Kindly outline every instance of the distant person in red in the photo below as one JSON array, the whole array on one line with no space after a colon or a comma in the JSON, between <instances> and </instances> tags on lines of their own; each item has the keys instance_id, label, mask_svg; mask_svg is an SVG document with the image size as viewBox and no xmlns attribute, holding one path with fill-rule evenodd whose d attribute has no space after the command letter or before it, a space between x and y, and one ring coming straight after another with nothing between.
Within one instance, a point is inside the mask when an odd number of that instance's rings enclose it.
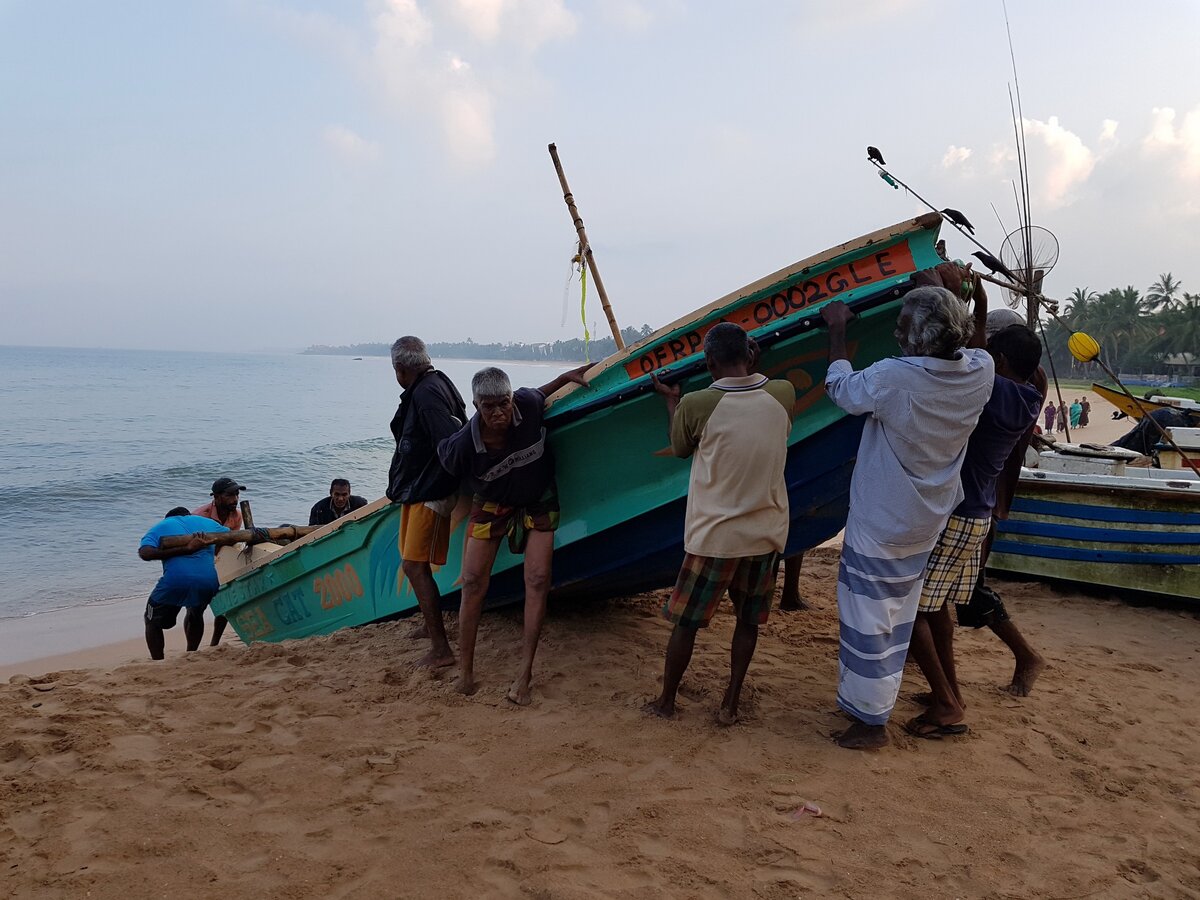
<instances>
[{"instance_id":1,"label":"distant person in red","mask_svg":"<svg viewBox=\"0 0 1200 900\"><path fill-rule=\"evenodd\" d=\"M211 501L193 510L192 514L210 518L232 531L240 530L244 527L239 505L240 491L246 491L247 487L228 477L221 477L212 483Z\"/></svg>"},{"instance_id":2,"label":"distant person in red","mask_svg":"<svg viewBox=\"0 0 1200 900\"><path fill-rule=\"evenodd\" d=\"M192 515L205 517L213 520L231 531L243 530L244 525L239 506L240 491L247 490L246 486L229 477L222 477L213 482L211 490L212 500L192 511ZM217 615L214 619L214 628L210 646L217 646L227 625L227 619L223 616Z\"/></svg>"},{"instance_id":3,"label":"distant person in red","mask_svg":"<svg viewBox=\"0 0 1200 900\"><path fill-rule=\"evenodd\" d=\"M1086 396L1085 396L1080 400L1081 410L1079 421L1079 427L1087 427L1089 423L1090 404Z\"/></svg>"}]
</instances>

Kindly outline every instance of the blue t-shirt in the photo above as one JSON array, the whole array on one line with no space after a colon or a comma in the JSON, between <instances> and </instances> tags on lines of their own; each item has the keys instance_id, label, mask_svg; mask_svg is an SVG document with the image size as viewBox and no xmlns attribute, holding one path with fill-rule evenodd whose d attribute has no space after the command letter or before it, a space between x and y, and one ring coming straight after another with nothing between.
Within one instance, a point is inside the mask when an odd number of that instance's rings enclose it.
<instances>
[{"instance_id":1,"label":"blue t-shirt","mask_svg":"<svg viewBox=\"0 0 1200 900\"><path fill-rule=\"evenodd\" d=\"M211 545L193 553L162 560L163 574L158 583L158 589L202 589L216 591L219 585L215 567L215 550ZM146 546L158 549L162 538L169 536L190 535L199 532L224 532L230 529L204 516L187 515L167 517L152 527L142 538L139 547Z\"/></svg>"},{"instance_id":2,"label":"blue t-shirt","mask_svg":"<svg viewBox=\"0 0 1200 900\"><path fill-rule=\"evenodd\" d=\"M1028 384L1020 384L1001 376L995 376L992 393L969 439L961 474L964 498L954 511L955 515L968 518L989 518L996 503L996 483L1005 463L1021 436L1036 422L1043 398L1035 388Z\"/></svg>"}]
</instances>

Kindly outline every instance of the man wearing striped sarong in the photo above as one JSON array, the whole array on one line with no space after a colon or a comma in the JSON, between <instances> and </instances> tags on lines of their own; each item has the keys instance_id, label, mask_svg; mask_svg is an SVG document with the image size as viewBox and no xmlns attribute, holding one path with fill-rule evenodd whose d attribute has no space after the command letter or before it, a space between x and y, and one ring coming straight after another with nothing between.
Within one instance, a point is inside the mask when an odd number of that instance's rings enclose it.
<instances>
[{"instance_id":1,"label":"man wearing striped sarong","mask_svg":"<svg viewBox=\"0 0 1200 900\"><path fill-rule=\"evenodd\" d=\"M928 558L950 514L963 497L959 476L968 439L992 390L994 367L983 349L963 349L975 331L968 309L954 294L942 287L918 287L909 292L898 319L896 337L904 354L854 372L847 349L846 331L853 314L840 300L823 307L822 315L830 329L830 361L825 390L832 401L849 414L866 416L854 473L837 587L840 628L838 704L855 722L837 737L839 745L851 749L875 749L888 744L886 726L899 691ZM975 303L987 306L976 284Z\"/></svg>"}]
</instances>

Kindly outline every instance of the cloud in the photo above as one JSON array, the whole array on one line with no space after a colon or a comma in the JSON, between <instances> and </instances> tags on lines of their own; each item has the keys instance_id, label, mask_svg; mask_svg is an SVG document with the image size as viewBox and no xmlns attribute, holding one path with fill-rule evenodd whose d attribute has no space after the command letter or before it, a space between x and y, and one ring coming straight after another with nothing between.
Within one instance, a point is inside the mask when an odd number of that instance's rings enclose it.
<instances>
[{"instance_id":1,"label":"cloud","mask_svg":"<svg viewBox=\"0 0 1200 900\"><path fill-rule=\"evenodd\" d=\"M567 10L562 0L446 0L446 4L452 18L476 40L487 43L505 42L518 45L530 52L550 41L569 38L577 32L578 24L575 15Z\"/></svg>"},{"instance_id":2,"label":"cloud","mask_svg":"<svg viewBox=\"0 0 1200 900\"><path fill-rule=\"evenodd\" d=\"M600 6L600 12L604 21L630 34L641 35L648 33L654 25L663 19L679 15L683 10L682 0L606 0Z\"/></svg>"},{"instance_id":3,"label":"cloud","mask_svg":"<svg viewBox=\"0 0 1200 900\"><path fill-rule=\"evenodd\" d=\"M397 49L411 49L429 43L433 34L433 25L415 0L384 0L374 17L374 26L379 42Z\"/></svg>"},{"instance_id":4,"label":"cloud","mask_svg":"<svg viewBox=\"0 0 1200 900\"><path fill-rule=\"evenodd\" d=\"M960 166L968 160L972 154L971 148L951 145L947 150L942 159L942 168L949 169Z\"/></svg>"},{"instance_id":5,"label":"cloud","mask_svg":"<svg viewBox=\"0 0 1200 900\"><path fill-rule=\"evenodd\" d=\"M369 163L379 159L381 152L380 144L365 139L350 129L340 125L329 125L323 130L322 137L326 144L344 161L355 164Z\"/></svg>"},{"instance_id":6,"label":"cloud","mask_svg":"<svg viewBox=\"0 0 1200 900\"><path fill-rule=\"evenodd\" d=\"M1073 200L1076 189L1090 178L1096 164L1096 157L1079 136L1061 125L1057 116L1051 116L1046 122L1030 118L1023 121L1027 142L1033 141L1034 147L1030 149L1031 188L1035 188L1041 203L1051 210L1068 205Z\"/></svg>"},{"instance_id":7,"label":"cloud","mask_svg":"<svg viewBox=\"0 0 1200 900\"><path fill-rule=\"evenodd\" d=\"M1176 125L1177 114L1175 109L1169 107L1153 108L1151 129L1142 142L1143 152L1149 156L1174 158L1177 173L1186 180L1200 180L1200 105L1184 115L1181 125Z\"/></svg>"},{"instance_id":8,"label":"cloud","mask_svg":"<svg viewBox=\"0 0 1200 900\"><path fill-rule=\"evenodd\" d=\"M439 111L445 140L450 150L460 162L478 165L490 162L495 154L493 131L492 101L489 95L484 91L469 86L449 91L441 99Z\"/></svg>"},{"instance_id":9,"label":"cloud","mask_svg":"<svg viewBox=\"0 0 1200 900\"><path fill-rule=\"evenodd\" d=\"M1101 131L1099 140L1101 145L1110 144L1116 141L1116 134L1119 123L1111 119L1105 119L1102 123Z\"/></svg>"},{"instance_id":10,"label":"cloud","mask_svg":"<svg viewBox=\"0 0 1200 900\"><path fill-rule=\"evenodd\" d=\"M798 7L803 11L798 21L801 29L806 34L821 30L856 30L870 27L877 28L913 12L925 4L927 0L860 0L854 3L831 3L826 0L807 0Z\"/></svg>"}]
</instances>

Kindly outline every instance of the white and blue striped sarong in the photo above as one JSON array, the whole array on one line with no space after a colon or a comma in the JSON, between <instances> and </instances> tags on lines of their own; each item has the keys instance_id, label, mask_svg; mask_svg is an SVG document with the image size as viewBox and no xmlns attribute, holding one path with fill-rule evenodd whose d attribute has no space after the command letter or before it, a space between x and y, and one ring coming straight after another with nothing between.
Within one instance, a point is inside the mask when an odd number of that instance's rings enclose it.
<instances>
[{"instance_id":1,"label":"white and blue striped sarong","mask_svg":"<svg viewBox=\"0 0 1200 900\"><path fill-rule=\"evenodd\" d=\"M838 577L837 596L840 626L838 706L849 714L869 725L886 725L898 697L910 640L932 545L900 546L875 543L855 529L848 528L843 545ZM856 531L853 546L850 533Z\"/></svg>"}]
</instances>

